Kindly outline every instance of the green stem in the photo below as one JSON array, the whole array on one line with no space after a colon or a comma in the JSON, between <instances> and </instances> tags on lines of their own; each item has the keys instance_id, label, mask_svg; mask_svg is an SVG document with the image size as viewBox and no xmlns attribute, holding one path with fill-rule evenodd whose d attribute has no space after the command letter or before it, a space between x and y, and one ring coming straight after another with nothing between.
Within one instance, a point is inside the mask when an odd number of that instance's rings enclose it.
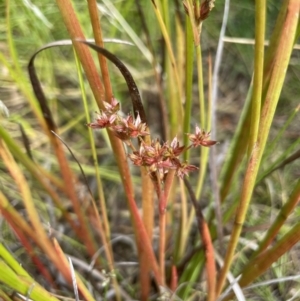
<instances>
[{"instance_id":1,"label":"green stem","mask_svg":"<svg viewBox=\"0 0 300 301\"><path fill-rule=\"evenodd\" d=\"M287 12L281 35L278 37L279 41L277 51L275 52L274 63L267 92L266 95L260 121L260 130L256 147L254 148L250 158L243 185L241 195L233 229L223 266L221 270L217 286L217 295L220 294L225 283L226 276L232 263L234 252L238 243L244 221L251 198L257 175L260 165L262 156L266 143L269 132L285 77L286 72L293 47L298 24L300 1L298 0L290 0Z\"/></svg>"},{"instance_id":2,"label":"green stem","mask_svg":"<svg viewBox=\"0 0 300 301\"><path fill-rule=\"evenodd\" d=\"M194 54L193 33L192 28L190 22L188 22L189 17L187 15L186 20L186 64L185 73L186 71L185 78L185 105L184 116L183 133L189 133L190 131L191 112L192 104L192 95L193 73L193 58ZM189 157L190 151L186 151L184 154L184 160L188 161ZM184 145L188 145L188 135L183 136Z\"/></svg>"},{"instance_id":3,"label":"green stem","mask_svg":"<svg viewBox=\"0 0 300 301\"><path fill-rule=\"evenodd\" d=\"M258 133L259 129L259 118L261 109L262 97L263 75L264 53L265 28L266 10L266 0L261 0L255 2L255 18L256 22L255 27L255 57L254 66L253 89L252 102L251 115L250 138L248 148L248 158L249 158L257 140Z\"/></svg>"}]
</instances>

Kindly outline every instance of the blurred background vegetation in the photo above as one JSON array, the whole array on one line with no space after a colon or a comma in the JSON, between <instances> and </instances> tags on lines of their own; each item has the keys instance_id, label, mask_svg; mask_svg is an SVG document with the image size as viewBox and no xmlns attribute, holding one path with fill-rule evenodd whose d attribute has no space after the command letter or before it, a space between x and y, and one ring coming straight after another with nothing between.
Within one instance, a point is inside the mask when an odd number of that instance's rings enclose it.
<instances>
[{"instance_id":1,"label":"blurred background vegetation","mask_svg":"<svg viewBox=\"0 0 300 301\"><path fill-rule=\"evenodd\" d=\"M0 99L8 109L10 114L9 119L2 120L13 138L23 145L19 124L21 124L30 141L33 158L45 167L55 173L58 168L45 136L33 116L24 92L30 86L26 69L29 59L36 50L47 43L69 38L55 1L10 0L10 27L6 22L6 1L0 2ZM219 89L216 127L218 144L217 149L219 168L224 161L226 153L240 117L252 77L254 48L250 40L254 39L254 0L231 0L226 37L232 38L232 42L225 42L218 84ZM61 131L61 136L67 143L81 164L89 180L91 188L95 187L93 180L92 160L88 142L85 117L83 110L73 50L70 46L62 46L43 51L36 60L36 68L51 109ZM98 7L101 12L101 23L105 39L117 39L135 44L107 43L106 47L128 66L140 90L149 115L150 125L158 138L162 135L157 91L152 67L147 58L148 53L146 38L142 29L141 16L137 9L136 0L102 0ZM254 195L254 205L250 208L243 237L252 239L254 234L260 236L266 230L300 175L300 164L297 160L283 168L273 173L256 187ZM114 236L132 233L125 200L120 189L120 180L105 132L96 132L97 150L101 166L101 172ZM294 49L269 140L270 144L299 105L300 85L300 51ZM207 59L210 54L214 61L224 10L224 0L218 0L208 19L203 24L201 45L204 65L204 78L207 83L208 71ZM283 133L268 161L263 164L261 174L291 146L299 137L300 117L297 113L293 121ZM140 1L156 55L163 67L164 50L161 34L150 1ZM276 278L297 274L300 265L297 245L292 251L281 259L263 279ZM57 230L65 226L51 207L51 201L38 187L35 191L36 204L43 220ZM255 289L256 300L288 300L281 297L299 289L299 286L287 282ZM126 114L132 111L126 84L116 68L109 63L114 95L122 103L122 111ZM15 187L0 160L0 189L4 191L12 203L21 213L24 209L19 195L15 193ZM14 252L21 262L26 262L26 256L3 219L1 219L1 241ZM93 36L85 1L75 0L74 4L87 38ZM267 17L266 38L268 39L275 23L281 2L274 0L267 2ZM82 246L68 235L68 229L63 229L65 235L61 241L65 252L82 258ZM176 0L170 15L171 28L176 28L172 16L178 13L185 23L185 16L180 0ZM131 260L131 248L126 243L117 247L115 253L121 259ZM8 30L11 30L19 66L13 65L7 38ZM19 68L24 71L24 78L14 78L8 67ZM199 122L198 105L195 101L192 119L193 128ZM210 194L209 178L204 188L204 203L208 202ZM288 220L292 222L299 219L300 212L298 207ZM91 105L89 109L92 119L96 110L96 106ZM81 176L77 164L71 163L72 168ZM94 97L87 86L86 93L90 100ZM225 203L224 211L231 206L233 199ZM86 189L83 185L78 188L78 193L85 193ZM235 189L240 189L240 180L236 179ZM246 44L240 44L238 39L249 39ZM34 274L35 269L32 265L29 271ZM282 230L283 232L289 227L288 222ZM197 97L197 87L195 83L195 97ZM134 178L135 183L139 183L139 178ZM239 270L241 266L237 265L234 269ZM141 47L137 48L136 43L140 43ZM297 150L298 142L293 150ZM70 161L74 162L69 153ZM196 161L192 156L191 162ZM41 198L47 202L40 202ZM241 262L247 259L240 258Z\"/></svg>"}]
</instances>

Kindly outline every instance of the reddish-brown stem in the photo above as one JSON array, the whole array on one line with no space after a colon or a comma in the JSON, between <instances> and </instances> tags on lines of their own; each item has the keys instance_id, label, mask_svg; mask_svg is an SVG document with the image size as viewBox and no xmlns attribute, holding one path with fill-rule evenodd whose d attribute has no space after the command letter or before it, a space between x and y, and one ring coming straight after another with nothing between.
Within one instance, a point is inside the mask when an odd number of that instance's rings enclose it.
<instances>
[{"instance_id":1,"label":"reddish-brown stem","mask_svg":"<svg viewBox=\"0 0 300 301\"><path fill-rule=\"evenodd\" d=\"M214 250L209 230L208 226L205 220L201 210L199 206L194 193L190 184L186 178L184 178L184 182L186 186L188 191L195 210L198 226L199 231L203 242L203 246L205 251L206 261L207 285L208 296L207 299L212 301L215 300L216 290L216 270L214 256Z\"/></svg>"},{"instance_id":2,"label":"reddish-brown stem","mask_svg":"<svg viewBox=\"0 0 300 301\"><path fill-rule=\"evenodd\" d=\"M164 193L162 192L160 196L161 198L159 202L159 208L160 206L159 213L159 226L160 232L159 241L160 239L159 246L159 262L161 274L164 280L165 280L165 256L166 228L166 217L165 206Z\"/></svg>"},{"instance_id":3,"label":"reddish-brown stem","mask_svg":"<svg viewBox=\"0 0 300 301\"><path fill-rule=\"evenodd\" d=\"M97 4L96 0L87 0L90 17L91 23L93 30L95 41L98 46L104 47L104 45L101 27L100 20L99 20ZM107 212L104 200L102 199L100 202L100 206L102 214L103 224L104 229L106 237L102 235L103 243L107 245L106 249L107 253L108 260L111 268L113 268L113 259L111 246L108 242L110 238L110 232L109 223L108 219ZM105 101L110 102L113 96L112 88L111 86L106 58L98 53L98 58L101 70L104 85L106 96ZM100 227L99 219L99 215L97 220Z\"/></svg>"},{"instance_id":4,"label":"reddish-brown stem","mask_svg":"<svg viewBox=\"0 0 300 301\"><path fill-rule=\"evenodd\" d=\"M27 233L26 233L13 222L15 221L9 217L11 216L3 214L6 220L14 230L24 248L25 248L28 255L30 256L33 263L36 268L41 274L42 276L47 282L55 287L55 282L47 267L45 266L38 256L37 253L32 245L32 241L28 239Z\"/></svg>"},{"instance_id":5,"label":"reddish-brown stem","mask_svg":"<svg viewBox=\"0 0 300 301\"><path fill-rule=\"evenodd\" d=\"M97 4L95 0L88 0L88 5L90 17L96 44L100 46L100 47L104 47L103 37L101 27L100 21L99 21ZM99 53L98 54L98 59L100 64L104 87L105 87L106 101L110 103L113 96L113 93L110 80L107 63L106 58Z\"/></svg>"},{"instance_id":6,"label":"reddish-brown stem","mask_svg":"<svg viewBox=\"0 0 300 301\"><path fill-rule=\"evenodd\" d=\"M135 230L138 249L145 251L145 256L151 266L153 274L158 284L162 285L163 281L160 272L151 244L151 243L142 220L134 198L134 191L127 159L122 142L112 133L108 131L109 136L115 158L117 162L123 186L127 197L128 205L132 217L133 225ZM83 67L99 108L103 110L105 109L103 104L104 96L104 90L88 47L82 43L78 42L74 42L74 46ZM77 18L74 12L71 2L68 0L56 0L60 10L64 22L73 41L79 40L85 40L84 36Z\"/></svg>"},{"instance_id":7,"label":"reddish-brown stem","mask_svg":"<svg viewBox=\"0 0 300 301\"><path fill-rule=\"evenodd\" d=\"M171 275L170 288L173 293L177 288L178 286L178 278L177 267L174 265L172 265L171 271Z\"/></svg>"},{"instance_id":8,"label":"reddish-brown stem","mask_svg":"<svg viewBox=\"0 0 300 301\"><path fill-rule=\"evenodd\" d=\"M156 174L156 180L154 183L155 188L158 198L159 220L159 263L160 271L164 281L165 281L165 252L166 230L166 200L162 185L160 178L159 171L157 171Z\"/></svg>"}]
</instances>

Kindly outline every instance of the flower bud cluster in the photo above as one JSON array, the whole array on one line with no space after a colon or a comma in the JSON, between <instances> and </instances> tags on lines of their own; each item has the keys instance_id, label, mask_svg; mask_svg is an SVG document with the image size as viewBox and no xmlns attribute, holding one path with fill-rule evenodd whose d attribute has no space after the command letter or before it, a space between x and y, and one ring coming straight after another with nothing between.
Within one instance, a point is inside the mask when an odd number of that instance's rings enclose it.
<instances>
[{"instance_id":1,"label":"flower bud cluster","mask_svg":"<svg viewBox=\"0 0 300 301\"><path fill-rule=\"evenodd\" d=\"M90 128L97 129L110 128L115 134L119 138L124 141L130 140L132 138L136 138L144 136L149 135L146 124L141 122L140 115L137 116L136 120L130 115L123 119L118 113L120 105L114 97L110 104L106 102L104 103L105 107L105 110L100 112L95 122L87 124Z\"/></svg>"},{"instance_id":2,"label":"flower bud cluster","mask_svg":"<svg viewBox=\"0 0 300 301\"><path fill-rule=\"evenodd\" d=\"M127 156L136 166L144 166L148 168L149 173L153 180L157 180L159 178L162 182L169 170L175 170L177 176L181 178L188 174L188 172L197 170L197 167L180 161L179 156L185 151L192 147L203 146L209 147L217 143L215 141L209 140L210 133L201 129L197 126L194 134L189 133L187 134L191 143L189 146L180 146L178 139L175 137L170 144L169 142L162 143L158 140L154 140L149 144L145 143L142 137L150 134L146 124L141 122L139 114L135 120L130 114L125 118L123 118L117 113L120 107L118 102L114 98L111 103L111 104L105 103L105 110L100 112L95 122L87 124L90 128L97 129L108 128L113 131L116 136L123 141L132 149L132 153ZM131 138L138 138L140 142L139 150L136 150L131 142Z\"/></svg>"}]
</instances>

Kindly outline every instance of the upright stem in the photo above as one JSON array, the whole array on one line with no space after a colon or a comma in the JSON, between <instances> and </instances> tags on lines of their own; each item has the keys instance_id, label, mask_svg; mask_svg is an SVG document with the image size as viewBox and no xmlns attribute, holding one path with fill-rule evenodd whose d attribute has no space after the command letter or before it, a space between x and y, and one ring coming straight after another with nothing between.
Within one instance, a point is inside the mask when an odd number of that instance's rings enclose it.
<instances>
[{"instance_id":1,"label":"upright stem","mask_svg":"<svg viewBox=\"0 0 300 301\"><path fill-rule=\"evenodd\" d=\"M270 78L260 119L260 130L258 136L257 143L252 151L250 160L246 172L241 193L238 209L236 213L235 222L230 239L228 249L225 257L224 264L221 270L217 285L217 294L218 296L221 292L225 283L226 277L232 263L235 251L241 232L253 191L258 171L260 166L262 155L264 151L270 128L283 84L285 78L285 74L287 69L296 35L298 22L299 18L300 0L290 0L288 3L288 7L281 34L278 38L279 39L278 46L274 54L274 60L273 69L271 73Z\"/></svg>"},{"instance_id":2,"label":"upright stem","mask_svg":"<svg viewBox=\"0 0 300 301\"><path fill-rule=\"evenodd\" d=\"M158 206L159 208L159 258L159 262L160 272L164 281L165 281L165 252L166 230L166 199L165 194L163 190L160 178L159 172L157 172L157 180L155 183L155 187L157 194L159 202Z\"/></svg>"},{"instance_id":3,"label":"upright stem","mask_svg":"<svg viewBox=\"0 0 300 301\"><path fill-rule=\"evenodd\" d=\"M139 250L143 249L146 254L147 259L151 265L154 277L159 285L162 285L162 279L156 259L148 236L135 201L133 185L125 151L121 140L117 138L114 134L108 131L108 133L115 158L117 162L123 186L127 197L128 205L131 214L136 236L137 244L144 247L139 249ZM74 42L74 46L83 67L99 108L104 109L103 99L105 99L105 95L102 83L97 72L97 70L89 50L87 46L82 43L76 42L76 39L85 39L82 30L75 13L70 0L56 0L57 4L59 8L64 22L67 28L71 38Z\"/></svg>"},{"instance_id":4,"label":"upright stem","mask_svg":"<svg viewBox=\"0 0 300 301\"><path fill-rule=\"evenodd\" d=\"M251 116L250 137L248 149L248 158L249 158L257 140L258 133L259 127L259 119L261 108L262 98L263 76L264 54L265 25L266 13L266 0L261 0L255 2L255 18L256 22L255 27L255 58L254 67L253 88L252 101Z\"/></svg>"}]
</instances>

